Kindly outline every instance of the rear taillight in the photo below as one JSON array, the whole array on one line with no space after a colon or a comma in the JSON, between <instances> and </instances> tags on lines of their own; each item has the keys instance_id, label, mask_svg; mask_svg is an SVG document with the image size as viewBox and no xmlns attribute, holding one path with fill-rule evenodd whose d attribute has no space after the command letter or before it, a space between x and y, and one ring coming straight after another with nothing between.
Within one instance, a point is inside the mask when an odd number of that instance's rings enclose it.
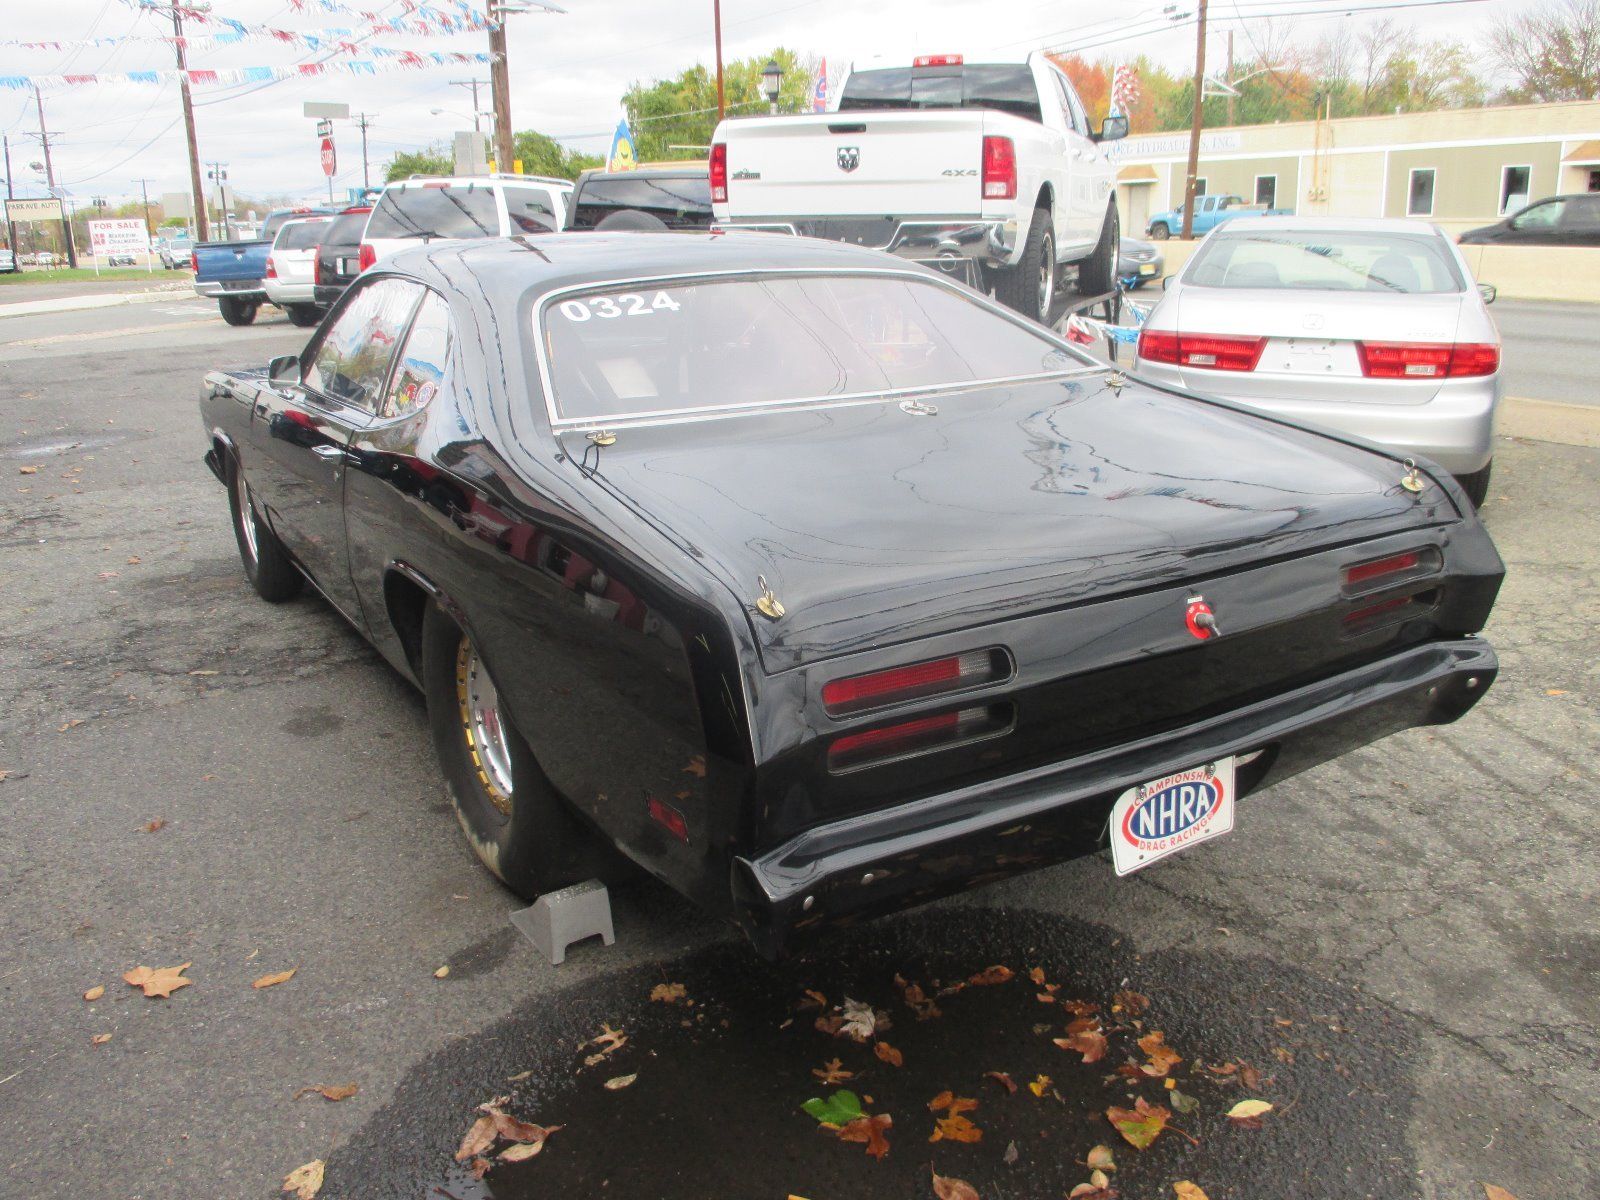
<instances>
[{"instance_id":1,"label":"rear taillight","mask_svg":"<svg viewBox=\"0 0 1600 1200\"><path fill-rule=\"evenodd\" d=\"M1346 566L1342 572L1342 591L1347 595L1357 595L1377 591L1437 573L1442 568L1442 555L1436 547L1423 547Z\"/></svg>"},{"instance_id":2,"label":"rear taillight","mask_svg":"<svg viewBox=\"0 0 1600 1200\"><path fill-rule=\"evenodd\" d=\"M713 203L726 203L728 199L727 147L725 143L716 143L711 146L709 161L709 176L711 199Z\"/></svg>"},{"instance_id":3,"label":"rear taillight","mask_svg":"<svg viewBox=\"0 0 1600 1200\"><path fill-rule=\"evenodd\" d=\"M920 56L914 58L913 67L958 66L963 65L964 59L962 55L956 54L943 54Z\"/></svg>"},{"instance_id":4,"label":"rear taillight","mask_svg":"<svg viewBox=\"0 0 1600 1200\"><path fill-rule=\"evenodd\" d=\"M275 259L270 255L266 259L265 278L277 278L277 273Z\"/></svg>"},{"instance_id":5,"label":"rear taillight","mask_svg":"<svg viewBox=\"0 0 1600 1200\"><path fill-rule=\"evenodd\" d=\"M1146 328L1139 333L1138 356L1147 361L1214 370L1250 372L1254 370L1265 347L1267 338L1183 333Z\"/></svg>"},{"instance_id":6,"label":"rear taillight","mask_svg":"<svg viewBox=\"0 0 1600 1200\"><path fill-rule=\"evenodd\" d=\"M376 264L377 259L375 249L369 244L363 242L359 248L359 270L364 271Z\"/></svg>"},{"instance_id":7,"label":"rear taillight","mask_svg":"<svg viewBox=\"0 0 1600 1200\"><path fill-rule=\"evenodd\" d=\"M1357 348L1363 375L1374 378L1433 379L1493 375L1498 369L1500 352L1499 345L1477 344L1373 342L1357 342Z\"/></svg>"},{"instance_id":8,"label":"rear taillight","mask_svg":"<svg viewBox=\"0 0 1600 1200\"><path fill-rule=\"evenodd\" d=\"M914 719L844 735L835 739L828 748L827 761L829 771L840 772L881 764L911 756L949 748L1006 733L1013 725L1014 711L1009 703L974 707Z\"/></svg>"},{"instance_id":9,"label":"rear taillight","mask_svg":"<svg viewBox=\"0 0 1600 1200\"><path fill-rule=\"evenodd\" d=\"M321 262L320 253L314 253L312 260L312 281L314 285L321 285Z\"/></svg>"},{"instance_id":10,"label":"rear taillight","mask_svg":"<svg viewBox=\"0 0 1600 1200\"><path fill-rule=\"evenodd\" d=\"M191 251L191 261L190 266L193 273L198 273L198 256L197 251Z\"/></svg>"},{"instance_id":11,"label":"rear taillight","mask_svg":"<svg viewBox=\"0 0 1600 1200\"><path fill-rule=\"evenodd\" d=\"M825 711L831 716L846 715L910 700L945 694L994 682L1010 675L1010 660L1005 651L995 648L941 658L830 681L823 686L821 696Z\"/></svg>"},{"instance_id":12,"label":"rear taillight","mask_svg":"<svg viewBox=\"0 0 1600 1200\"><path fill-rule=\"evenodd\" d=\"M1014 199L1017 193L1017 169L1014 142L1008 137L987 134L982 141L982 198L987 199Z\"/></svg>"}]
</instances>

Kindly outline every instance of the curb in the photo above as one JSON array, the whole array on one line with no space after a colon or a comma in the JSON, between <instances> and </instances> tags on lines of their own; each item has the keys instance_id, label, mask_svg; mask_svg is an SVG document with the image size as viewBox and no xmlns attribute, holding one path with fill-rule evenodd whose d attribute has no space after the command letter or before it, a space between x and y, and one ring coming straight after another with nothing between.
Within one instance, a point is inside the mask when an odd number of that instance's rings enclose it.
<instances>
[{"instance_id":1,"label":"curb","mask_svg":"<svg viewBox=\"0 0 1600 1200\"><path fill-rule=\"evenodd\" d=\"M174 287L164 291L94 294L43 300L0 303L0 318L47 314L171 300L178 298L193 298L192 289Z\"/></svg>"},{"instance_id":2,"label":"curb","mask_svg":"<svg viewBox=\"0 0 1600 1200\"><path fill-rule=\"evenodd\" d=\"M1496 431L1498 435L1580 447L1600 447L1600 405L1584 405L1521 397L1507 396L1501 402Z\"/></svg>"}]
</instances>

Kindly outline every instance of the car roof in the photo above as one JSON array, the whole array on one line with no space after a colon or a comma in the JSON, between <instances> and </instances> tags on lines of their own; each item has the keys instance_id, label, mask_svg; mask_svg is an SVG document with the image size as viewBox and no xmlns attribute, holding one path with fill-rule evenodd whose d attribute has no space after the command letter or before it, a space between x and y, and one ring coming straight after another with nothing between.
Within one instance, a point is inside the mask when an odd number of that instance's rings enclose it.
<instances>
[{"instance_id":1,"label":"car roof","mask_svg":"<svg viewBox=\"0 0 1600 1200\"><path fill-rule=\"evenodd\" d=\"M384 190L401 189L414 185L421 186L430 184L473 185L485 187L530 184L571 188L573 183L568 179L530 175L514 175L497 174L470 176L428 176L420 175L401 180L390 181L384 185Z\"/></svg>"},{"instance_id":2,"label":"car roof","mask_svg":"<svg viewBox=\"0 0 1600 1200\"><path fill-rule=\"evenodd\" d=\"M1261 230L1277 230L1291 232L1343 231L1348 232L1380 232L1443 236L1438 227L1429 221L1398 218L1376 218L1284 215L1241 219L1218 224L1209 236L1215 237Z\"/></svg>"},{"instance_id":3,"label":"car roof","mask_svg":"<svg viewBox=\"0 0 1600 1200\"><path fill-rule=\"evenodd\" d=\"M851 62L849 74L884 69L903 69L913 67L916 59L946 55L955 55L963 58L963 65L1028 65L1032 59L1032 51L1012 52L983 51L975 53L964 53L958 46L945 49L924 51L914 54L903 54L876 56L869 60Z\"/></svg>"}]
</instances>

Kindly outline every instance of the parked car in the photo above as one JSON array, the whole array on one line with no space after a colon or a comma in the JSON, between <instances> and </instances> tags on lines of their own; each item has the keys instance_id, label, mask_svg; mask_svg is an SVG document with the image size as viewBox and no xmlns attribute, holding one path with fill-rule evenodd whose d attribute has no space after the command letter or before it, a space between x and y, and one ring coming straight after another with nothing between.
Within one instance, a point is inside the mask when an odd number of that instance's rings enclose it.
<instances>
[{"instance_id":1,"label":"parked car","mask_svg":"<svg viewBox=\"0 0 1600 1200\"><path fill-rule=\"evenodd\" d=\"M169 270L188 269L192 267L193 253L196 244L192 236L182 235L166 239L159 244L158 255L163 268Z\"/></svg>"},{"instance_id":2,"label":"parked car","mask_svg":"<svg viewBox=\"0 0 1600 1200\"><path fill-rule=\"evenodd\" d=\"M1272 208L1265 205L1248 204L1238 195L1221 194L1196 196L1192 233L1196 237L1202 236L1220 224L1232 220L1289 215L1291 210ZM1154 240L1165 240L1183 233L1184 206L1180 204L1176 208L1154 214L1147 223L1147 234Z\"/></svg>"},{"instance_id":3,"label":"parked car","mask_svg":"<svg viewBox=\"0 0 1600 1200\"><path fill-rule=\"evenodd\" d=\"M40 251L34 257L34 263L42 267L51 268L59 265L64 260L53 252L49 251Z\"/></svg>"},{"instance_id":4,"label":"parked car","mask_svg":"<svg viewBox=\"0 0 1600 1200\"><path fill-rule=\"evenodd\" d=\"M360 272L360 242L371 210L371 206L357 206L346 209L331 221L317 247L314 266L315 298L317 304L325 309L333 304Z\"/></svg>"},{"instance_id":5,"label":"parked car","mask_svg":"<svg viewBox=\"0 0 1600 1200\"><path fill-rule=\"evenodd\" d=\"M250 325L255 319L261 304L269 302L264 284L268 254L279 229L288 221L309 216L332 215L334 210L315 207L298 207L273 211L261 227L262 238L245 241L215 241L196 244L191 253L195 290L199 295L217 298L222 317L229 325Z\"/></svg>"},{"instance_id":6,"label":"parked car","mask_svg":"<svg viewBox=\"0 0 1600 1200\"><path fill-rule=\"evenodd\" d=\"M706 229L712 222L708 165L702 161L677 164L654 164L623 172L585 171L578 176L570 202L567 230L587 230L599 227L614 228L624 213L635 223L640 216L651 219L641 225L670 229Z\"/></svg>"},{"instance_id":7,"label":"parked car","mask_svg":"<svg viewBox=\"0 0 1600 1200\"><path fill-rule=\"evenodd\" d=\"M1495 414L1501 394L1500 337L1458 249L1432 224L1400 219L1272 218L1219 228L1205 239L1150 312L1140 334L1135 369L1147 378L1369 439L1401 454L1428 459L1455 475L1474 506L1484 503L1490 478Z\"/></svg>"},{"instance_id":8,"label":"parked car","mask_svg":"<svg viewBox=\"0 0 1600 1200\"><path fill-rule=\"evenodd\" d=\"M200 403L211 469L227 487L245 574L263 599L285 601L309 578L426 697L433 740L467 837L487 866L523 896L636 864L740 927L763 953L777 954L797 935L1108 846L1121 873L1231 828L1236 797L1392 731L1459 718L1493 682L1497 659L1479 637L1504 570L1485 531L1449 476L1413 475L1389 452L1129 378L952 279L873 251L803 237L589 234L418 247L361 274L299 355L206 376Z\"/></svg>"},{"instance_id":9,"label":"parked car","mask_svg":"<svg viewBox=\"0 0 1600 1200\"><path fill-rule=\"evenodd\" d=\"M1463 232L1457 240L1462 244L1490 244L1572 246L1600 246L1600 193L1582 193L1548 198L1532 204L1494 224Z\"/></svg>"},{"instance_id":10,"label":"parked car","mask_svg":"<svg viewBox=\"0 0 1600 1200\"><path fill-rule=\"evenodd\" d=\"M316 324L323 312L316 301L315 264L318 247L333 218L325 216L314 216L287 221L279 227L266 261L263 284L267 299L284 311L294 325L305 327Z\"/></svg>"},{"instance_id":11,"label":"parked car","mask_svg":"<svg viewBox=\"0 0 1600 1200\"><path fill-rule=\"evenodd\" d=\"M0 273L16 273L19 269L19 265L15 254L10 248L0 248Z\"/></svg>"},{"instance_id":12,"label":"parked car","mask_svg":"<svg viewBox=\"0 0 1600 1200\"><path fill-rule=\"evenodd\" d=\"M950 271L1032 319L1045 320L1064 268L1076 273L1078 291L1093 295L1112 291L1119 232L1111 162L1101 145L1127 134L1126 117L1108 117L1096 133L1069 78L1041 51L1023 57L989 56L970 62L960 54L923 55L907 61L852 71L843 81L835 113L730 119L717 126L710 155L711 198L717 226L801 234L875 247Z\"/></svg>"},{"instance_id":13,"label":"parked car","mask_svg":"<svg viewBox=\"0 0 1600 1200\"><path fill-rule=\"evenodd\" d=\"M534 176L495 175L482 177L414 178L387 184L370 214L360 247L358 264L363 271L388 255L423 241L502 237L555 232L564 227L573 184L567 180Z\"/></svg>"},{"instance_id":14,"label":"parked car","mask_svg":"<svg viewBox=\"0 0 1600 1200\"><path fill-rule=\"evenodd\" d=\"M1163 277L1165 268L1164 256L1156 245L1150 242L1124 236L1119 243L1120 249L1116 274L1119 282L1126 288L1131 290Z\"/></svg>"},{"instance_id":15,"label":"parked car","mask_svg":"<svg viewBox=\"0 0 1600 1200\"><path fill-rule=\"evenodd\" d=\"M133 253L124 251L110 252L107 256L107 263L109 267L118 267L122 266L131 267L137 265L137 259Z\"/></svg>"}]
</instances>

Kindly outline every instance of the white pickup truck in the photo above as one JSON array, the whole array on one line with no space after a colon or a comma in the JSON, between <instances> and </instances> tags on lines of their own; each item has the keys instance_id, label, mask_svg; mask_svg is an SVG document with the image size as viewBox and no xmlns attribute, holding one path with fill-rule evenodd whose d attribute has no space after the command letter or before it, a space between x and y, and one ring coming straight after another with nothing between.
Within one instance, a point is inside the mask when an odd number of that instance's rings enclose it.
<instances>
[{"instance_id":1,"label":"white pickup truck","mask_svg":"<svg viewBox=\"0 0 1600 1200\"><path fill-rule=\"evenodd\" d=\"M727 119L714 132L709 168L715 227L803 234L871 246L957 274L1031 318L1044 319L1065 265L1075 268L1079 292L1097 294L1113 289L1119 230L1113 186L1114 168L1101 143L1127 135L1126 117L1108 117L1095 132L1068 77L1042 53L1020 58L927 55L900 63L851 70L843 82L834 110L823 114Z\"/></svg>"}]
</instances>

